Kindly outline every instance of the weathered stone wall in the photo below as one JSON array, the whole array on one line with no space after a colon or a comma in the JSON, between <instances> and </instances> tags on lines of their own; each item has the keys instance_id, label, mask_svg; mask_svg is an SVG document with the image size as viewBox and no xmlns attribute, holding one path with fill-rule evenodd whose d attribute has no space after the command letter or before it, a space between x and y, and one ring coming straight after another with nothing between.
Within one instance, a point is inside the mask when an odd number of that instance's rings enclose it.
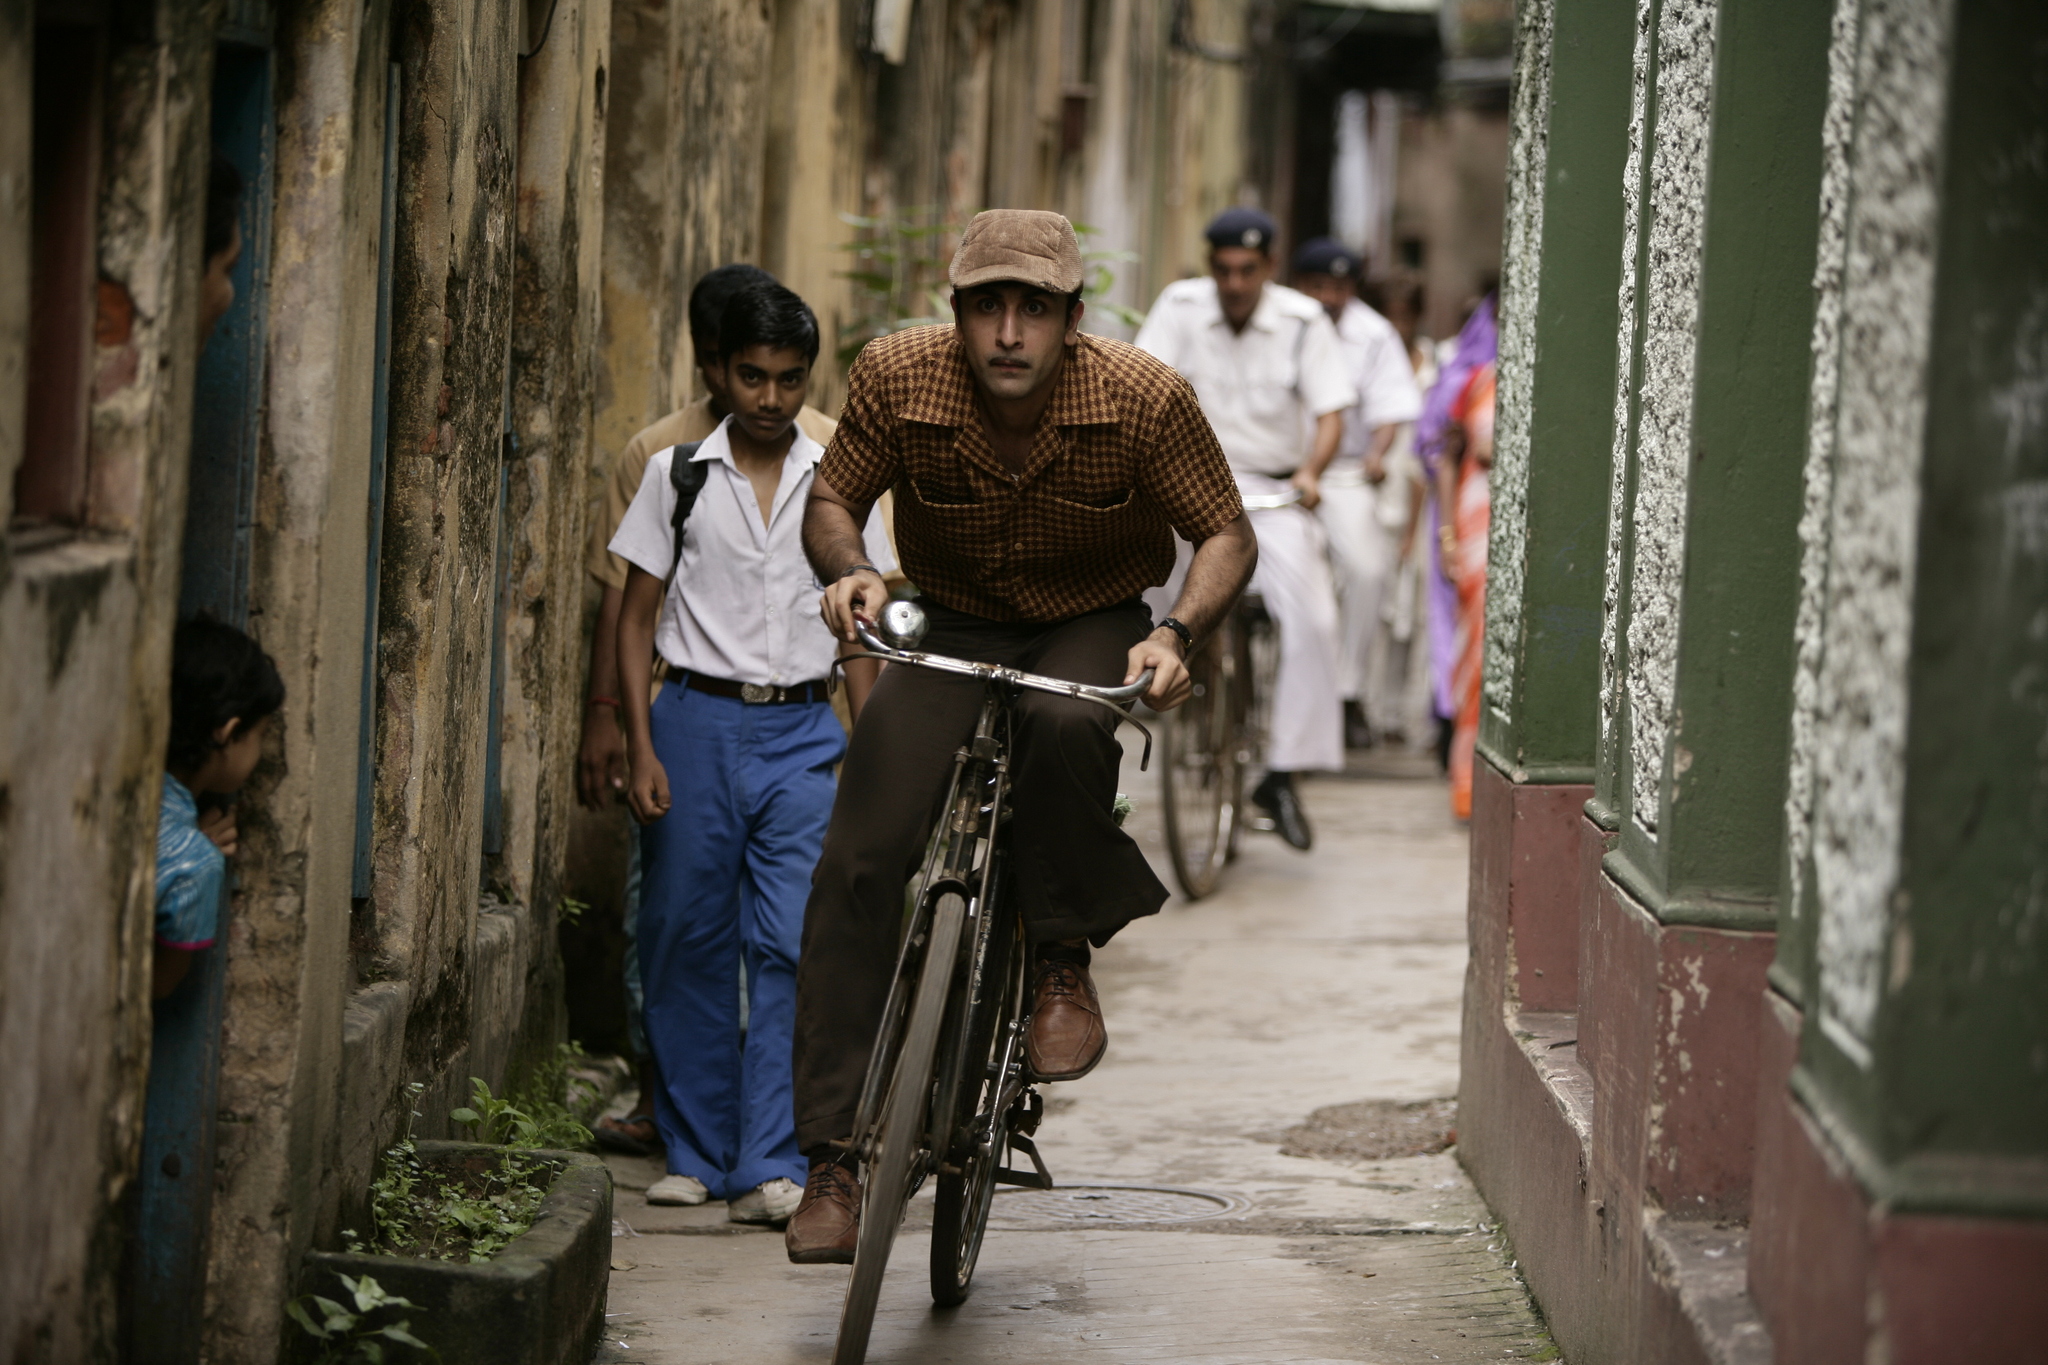
<instances>
[{"instance_id":1,"label":"weathered stone wall","mask_svg":"<svg viewBox=\"0 0 2048 1365\"><path fill-rule=\"evenodd\" d=\"M6 1210L5 1254L0 1256L0 1347L12 1360L112 1358L122 1205L139 1145L150 1014L148 954L154 836L167 708L164 696L190 427L200 206L206 174L206 104L214 6L135 6L109 46L96 240L102 309L91 391L86 524L77 529L10 526L0 552L0 887L0 1207ZM0 21L0 247L11 264L28 258L30 6L12 5ZM12 518L13 474L21 458L27 298L21 272L10 265L0 299L0 508Z\"/></svg>"},{"instance_id":2,"label":"weathered stone wall","mask_svg":"<svg viewBox=\"0 0 2048 1365\"><path fill-rule=\"evenodd\" d=\"M251 596L254 630L285 676L288 700L270 754L243 802L240 886L229 947L221 1068L218 1168L208 1280L209 1349L221 1360L267 1359L299 1256L360 1174L335 1162L351 903L353 828L367 548L375 312L390 11L388 6L332 3L301 7L285 17L277 34L278 112L268 309L267 436L259 466Z\"/></svg>"}]
</instances>

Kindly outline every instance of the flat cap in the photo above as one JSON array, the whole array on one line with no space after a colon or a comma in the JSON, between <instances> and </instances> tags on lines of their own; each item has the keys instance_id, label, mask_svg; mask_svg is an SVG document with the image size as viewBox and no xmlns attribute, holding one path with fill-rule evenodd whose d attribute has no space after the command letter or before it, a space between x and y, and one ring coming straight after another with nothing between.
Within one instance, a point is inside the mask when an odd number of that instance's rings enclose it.
<instances>
[{"instance_id":1,"label":"flat cap","mask_svg":"<svg viewBox=\"0 0 2048 1365\"><path fill-rule=\"evenodd\" d=\"M1064 216L1049 211L997 209L980 212L970 222L949 267L949 282L957 290L994 282L1023 283L1055 294L1070 295L1082 287L1083 265L1079 242L1072 224Z\"/></svg>"},{"instance_id":2,"label":"flat cap","mask_svg":"<svg viewBox=\"0 0 2048 1365\"><path fill-rule=\"evenodd\" d=\"M1278 234L1275 222L1268 214L1255 208L1240 207L1226 210L1213 219L1205 230L1205 238L1214 247L1243 247L1269 253Z\"/></svg>"},{"instance_id":3,"label":"flat cap","mask_svg":"<svg viewBox=\"0 0 2048 1365\"><path fill-rule=\"evenodd\" d=\"M1360 273L1360 258L1336 239L1328 237L1317 237L1303 243L1294 253L1292 268L1296 274L1309 273L1326 274L1341 278L1356 278Z\"/></svg>"}]
</instances>

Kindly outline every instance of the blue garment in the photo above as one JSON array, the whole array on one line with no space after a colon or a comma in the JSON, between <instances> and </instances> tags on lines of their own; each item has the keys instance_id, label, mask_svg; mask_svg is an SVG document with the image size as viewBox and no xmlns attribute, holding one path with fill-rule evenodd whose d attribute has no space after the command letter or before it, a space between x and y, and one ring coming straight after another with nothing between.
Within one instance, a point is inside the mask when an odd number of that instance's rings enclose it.
<instances>
[{"instance_id":1,"label":"blue garment","mask_svg":"<svg viewBox=\"0 0 2048 1365\"><path fill-rule=\"evenodd\" d=\"M226 876L226 858L217 846L199 828L195 796L168 772L164 776L157 841L155 937L159 946L194 951L211 946L217 935L218 913Z\"/></svg>"},{"instance_id":2,"label":"blue garment","mask_svg":"<svg viewBox=\"0 0 2048 1365\"><path fill-rule=\"evenodd\" d=\"M753 705L669 684L651 709L651 738L669 779L672 809L642 831L642 892L636 935L643 984L644 1025L662 1076L654 1113L667 1150L668 1171L703 1181L714 1199L733 1199L778 1176L803 1184L808 1168L796 1145L792 1082L795 987L804 911L834 796L833 769L845 750L845 731L826 703ZM750 1013L742 1047L739 971L744 964Z\"/></svg>"}]
</instances>

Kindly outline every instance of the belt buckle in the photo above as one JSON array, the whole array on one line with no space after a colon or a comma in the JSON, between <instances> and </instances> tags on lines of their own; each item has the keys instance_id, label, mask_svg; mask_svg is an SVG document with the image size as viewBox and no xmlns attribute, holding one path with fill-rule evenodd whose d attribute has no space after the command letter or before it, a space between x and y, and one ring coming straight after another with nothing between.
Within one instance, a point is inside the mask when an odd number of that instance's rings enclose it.
<instances>
[{"instance_id":1,"label":"belt buckle","mask_svg":"<svg viewBox=\"0 0 2048 1365\"><path fill-rule=\"evenodd\" d=\"M772 685L749 683L742 683L740 690L742 702L749 704L765 704L774 701L780 689Z\"/></svg>"}]
</instances>

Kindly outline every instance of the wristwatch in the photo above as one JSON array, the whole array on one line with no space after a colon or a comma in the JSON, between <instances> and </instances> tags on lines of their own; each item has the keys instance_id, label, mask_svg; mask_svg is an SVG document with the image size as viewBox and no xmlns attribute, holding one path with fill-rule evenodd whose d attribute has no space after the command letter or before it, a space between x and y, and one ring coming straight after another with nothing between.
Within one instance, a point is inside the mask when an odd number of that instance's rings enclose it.
<instances>
[{"instance_id":1,"label":"wristwatch","mask_svg":"<svg viewBox=\"0 0 2048 1365\"><path fill-rule=\"evenodd\" d=\"M1194 645L1194 636L1189 627L1176 618L1168 617L1159 622L1159 626L1170 630L1180 639L1184 658L1192 652Z\"/></svg>"}]
</instances>

